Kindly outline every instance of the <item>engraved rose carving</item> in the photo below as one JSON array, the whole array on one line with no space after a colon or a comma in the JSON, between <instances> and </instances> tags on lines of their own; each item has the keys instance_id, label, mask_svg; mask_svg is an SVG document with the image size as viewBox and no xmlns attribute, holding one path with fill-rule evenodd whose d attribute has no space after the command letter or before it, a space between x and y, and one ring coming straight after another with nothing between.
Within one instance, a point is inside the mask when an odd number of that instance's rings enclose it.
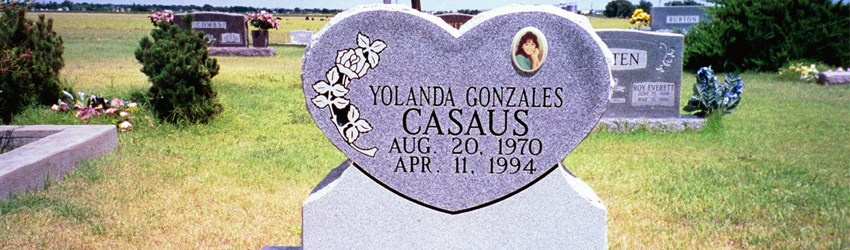
<instances>
[{"instance_id":1,"label":"engraved rose carving","mask_svg":"<svg viewBox=\"0 0 850 250\"><path fill-rule=\"evenodd\" d=\"M361 77L365 75L368 69L370 68L367 62L367 59L363 52L363 48L359 48L355 49L351 49L343 50L338 51L336 60L336 64L340 71L348 77L352 79L356 79Z\"/></svg>"},{"instance_id":2,"label":"engraved rose carving","mask_svg":"<svg viewBox=\"0 0 850 250\"><path fill-rule=\"evenodd\" d=\"M350 49L340 50L337 52L336 65L339 71L351 79L355 79L363 77L370 68L375 68L378 64L380 60L378 54L386 48L386 44L380 40L376 40L375 42L371 42L369 38L361 33L358 33L357 43L359 47Z\"/></svg>"},{"instance_id":3,"label":"engraved rose carving","mask_svg":"<svg viewBox=\"0 0 850 250\"><path fill-rule=\"evenodd\" d=\"M311 101L317 108L328 108L330 112L330 119L334 121L341 137L354 149L369 156L374 156L378 149L374 147L367 149L360 148L354 144L361 134L372 130L371 124L366 120L361 118L358 108L350 103L350 100L344 97L349 92L348 85L354 79L358 79L364 76L370 68L375 68L379 63L380 59L379 54L387 47L386 43L380 40L371 41L369 37L358 32L357 41L358 47L338 51L335 64L326 74L326 80L317 81L312 86L317 94Z\"/></svg>"},{"instance_id":4,"label":"engraved rose carving","mask_svg":"<svg viewBox=\"0 0 850 250\"><path fill-rule=\"evenodd\" d=\"M321 81L317 82L313 85L313 89L320 95L315 96L312 100L315 105L320 108L324 108L331 104L333 104L336 108L341 109L345 108L349 104L349 100L344 98L344 95L348 93L347 85L349 80L344 77L340 78L339 76L339 72L335 66L328 71L327 76L327 81Z\"/></svg>"}]
</instances>

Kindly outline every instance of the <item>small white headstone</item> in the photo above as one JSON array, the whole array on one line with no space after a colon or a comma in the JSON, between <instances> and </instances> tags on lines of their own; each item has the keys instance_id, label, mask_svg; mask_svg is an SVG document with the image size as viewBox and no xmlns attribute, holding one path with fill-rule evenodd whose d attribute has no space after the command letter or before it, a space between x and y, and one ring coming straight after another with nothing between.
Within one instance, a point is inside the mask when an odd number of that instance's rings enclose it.
<instances>
[{"instance_id":1,"label":"small white headstone","mask_svg":"<svg viewBox=\"0 0 850 250\"><path fill-rule=\"evenodd\" d=\"M292 30L294 31L290 31L290 44L306 45L309 43L312 35L312 31L306 30Z\"/></svg>"}]
</instances>

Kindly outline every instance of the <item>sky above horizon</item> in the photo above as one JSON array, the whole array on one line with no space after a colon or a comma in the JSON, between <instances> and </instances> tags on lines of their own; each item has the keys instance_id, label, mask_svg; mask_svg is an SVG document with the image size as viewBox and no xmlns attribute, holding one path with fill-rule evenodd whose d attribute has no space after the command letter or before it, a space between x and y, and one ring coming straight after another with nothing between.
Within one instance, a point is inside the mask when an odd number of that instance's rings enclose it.
<instances>
[{"instance_id":1,"label":"sky above horizon","mask_svg":"<svg viewBox=\"0 0 850 250\"><path fill-rule=\"evenodd\" d=\"M208 4L215 6L240 6L264 8L286 8L291 9L295 7L313 9L313 8L342 9L348 9L358 5L373 4L382 4L384 0L289 0L279 1L257 0L245 0L239 1L227 0L117 0L70 0L75 3L81 3L85 2L103 4L145 4L149 5L153 4L168 5L196 5L201 6ZM487 10L506 5L523 3L528 4L538 4L555 5L559 4L562 0L484 0L462 1L439 1L419 0L423 11L455 11L461 9L468 9ZM565 3L576 3L579 10L600 9L604 9L605 5L612 0L564 0ZM664 2L668 2L671 0L648 0L655 6L661 6ZM394 3L410 6L411 0L391 0ZM39 2L61 2L64 0L36 0ZM640 0L630 0L633 4L637 4Z\"/></svg>"}]
</instances>

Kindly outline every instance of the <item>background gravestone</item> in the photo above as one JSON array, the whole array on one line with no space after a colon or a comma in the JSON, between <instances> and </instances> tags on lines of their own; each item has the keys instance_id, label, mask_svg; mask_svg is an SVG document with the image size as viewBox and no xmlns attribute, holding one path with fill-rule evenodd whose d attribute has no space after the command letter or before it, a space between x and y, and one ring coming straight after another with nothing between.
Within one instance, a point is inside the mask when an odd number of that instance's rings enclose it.
<instances>
[{"instance_id":1,"label":"background gravestone","mask_svg":"<svg viewBox=\"0 0 850 250\"><path fill-rule=\"evenodd\" d=\"M609 130L631 130L645 123L649 129L658 130L682 130L686 128L700 128L704 122L700 119L690 116L680 116L684 36L679 34L651 32L617 29L601 29L595 31L607 45L614 56L614 64L611 70L616 83L614 87L612 96L608 104L601 123L607 125Z\"/></svg>"},{"instance_id":2,"label":"background gravestone","mask_svg":"<svg viewBox=\"0 0 850 250\"><path fill-rule=\"evenodd\" d=\"M313 32L308 30L294 30L290 31L290 44L297 45L307 45L310 41L311 37L313 34Z\"/></svg>"},{"instance_id":3,"label":"background gravestone","mask_svg":"<svg viewBox=\"0 0 850 250\"><path fill-rule=\"evenodd\" d=\"M248 38L247 16L239 14L224 13L218 12L194 12L193 30L204 31L207 38L209 47L248 47L247 36ZM181 19L187 14L176 14L174 22L181 27L185 27Z\"/></svg>"},{"instance_id":4,"label":"background gravestone","mask_svg":"<svg viewBox=\"0 0 850 250\"><path fill-rule=\"evenodd\" d=\"M447 14L444 14L436 16L439 17L444 21L454 28L457 29L472 18L473 17L472 15L457 13L451 13Z\"/></svg>"},{"instance_id":5,"label":"background gravestone","mask_svg":"<svg viewBox=\"0 0 850 250\"><path fill-rule=\"evenodd\" d=\"M673 34L627 30L596 30L597 34L608 46L614 56L614 64L611 70L616 83L612 97L608 104L603 117L616 117L633 118L637 117L658 118L678 118L680 113L680 97L681 89L683 44L684 36L677 34Z\"/></svg>"},{"instance_id":6,"label":"background gravestone","mask_svg":"<svg viewBox=\"0 0 850 250\"><path fill-rule=\"evenodd\" d=\"M480 14L456 30L438 18L398 5L375 5L355 8L339 14L317 33L305 51L302 81L308 110L329 140L353 161L342 164L320 183L302 207L303 224L302 243L305 249L372 248L544 248L606 248L606 209L589 187L559 164L595 127L610 96L611 84L610 64L614 59L585 18L551 6L507 6ZM513 61L519 38L529 26L537 29L541 53L548 54L536 71L524 72Z\"/></svg>"},{"instance_id":7,"label":"background gravestone","mask_svg":"<svg viewBox=\"0 0 850 250\"><path fill-rule=\"evenodd\" d=\"M685 33L690 30L691 27L703 21L710 22L710 16L707 15L703 6L665 6L663 7L652 7L652 20L650 27L652 31L665 32L673 32L677 29L681 30Z\"/></svg>"}]
</instances>

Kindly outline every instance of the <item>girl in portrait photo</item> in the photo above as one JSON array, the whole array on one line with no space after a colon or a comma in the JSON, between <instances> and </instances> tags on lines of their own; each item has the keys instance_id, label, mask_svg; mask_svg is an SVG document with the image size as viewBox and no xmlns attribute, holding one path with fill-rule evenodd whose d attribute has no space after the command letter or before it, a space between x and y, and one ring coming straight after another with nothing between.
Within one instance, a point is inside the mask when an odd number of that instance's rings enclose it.
<instances>
[{"instance_id":1,"label":"girl in portrait photo","mask_svg":"<svg viewBox=\"0 0 850 250\"><path fill-rule=\"evenodd\" d=\"M543 46L541 46L541 39L535 33L536 29L532 28L525 28L516 35L523 34L519 39L514 41L516 47L515 48L514 62L519 69L525 72L532 72L537 70L540 66L543 60L545 52Z\"/></svg>"}]
</instances>

